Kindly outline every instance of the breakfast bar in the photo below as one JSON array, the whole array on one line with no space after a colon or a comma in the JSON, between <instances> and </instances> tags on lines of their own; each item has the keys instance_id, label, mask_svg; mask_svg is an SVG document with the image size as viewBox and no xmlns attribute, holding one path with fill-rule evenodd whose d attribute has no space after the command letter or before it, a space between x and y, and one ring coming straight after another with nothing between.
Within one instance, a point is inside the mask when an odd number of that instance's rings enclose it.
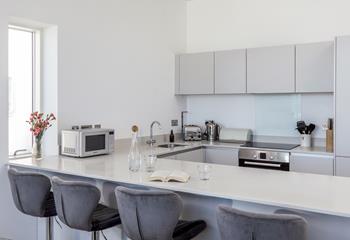
<instances>
[{"instance_id":1,"label":"breakfast bar","mask_svg":"<svg viewBox=\"0 0 350 240\"><path fill-rule=\"evenodd\" d=\"M269 170L264 170L223 165L210 164L211 168L210 179L205 181L199 179L197 166L205 163L176 160L164 158L159 159L155 170L179 170L188 173L191 177L187 183L171 182L153 182L149 181L150 174L142 169L138 172L129 172L127 152L119 151L118 153L82 159L72 158L61 156L48 156L40 160L26 158L9 161L8 165L12 168L41 172L49 176L60 176L65 179L70 179L91 182L97 185L102 193L101 201L112 207L116 207L114 192L115 186L144 186L159 189L164 189L177 192L184 200L184 214L187 219L204 219L208 225L207 229L195 239L218 239L219 234L217 229L215 212L217 205L222 204L241 209L265 213L272 213L279 209L284 209L296 212L307 219L309 231L309 239L316 240L336 239L341 240L349 239L350 233L350 178L321 175ZM83 233L70 232L66 229L56 228L57 236L63 236L67 239L79 239ZM106 232L107 236L113 236L113 239L124 239L123 235L118 227ZM165 154L166 150L157 149L157 154Z\"/></svg>"}]
</instances>

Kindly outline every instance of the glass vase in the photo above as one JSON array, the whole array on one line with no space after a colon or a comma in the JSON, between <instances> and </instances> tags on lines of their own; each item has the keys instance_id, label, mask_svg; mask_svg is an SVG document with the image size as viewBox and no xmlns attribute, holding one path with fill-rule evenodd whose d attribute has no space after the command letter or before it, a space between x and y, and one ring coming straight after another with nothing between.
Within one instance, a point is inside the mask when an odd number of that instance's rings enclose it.
<instances>
[{"instance_id":1,"label":"glass vase","mask_svg":"<svg viewBox=\"0 0 350 240\"><path fill-rule=\"evenodd\" d=\"M33 145L32 152L32 154L33 158L40 159L38 158L42 158L42 143L41 139L35 139L35 141Z\"/></svg>"}]
</instances>

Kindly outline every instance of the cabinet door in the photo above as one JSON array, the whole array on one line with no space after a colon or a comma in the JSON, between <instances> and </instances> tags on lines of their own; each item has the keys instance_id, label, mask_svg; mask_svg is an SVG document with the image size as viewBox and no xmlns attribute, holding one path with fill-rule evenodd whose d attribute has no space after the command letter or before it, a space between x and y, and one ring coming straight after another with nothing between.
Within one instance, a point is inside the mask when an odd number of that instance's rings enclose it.
<instances>
[{"instance_id":1,"label":"cabinet door","mask_svg":"<svg viewBox=\"0 0 350 240\"><path fill-rule=\"evenodd\" d=\"M195 150L182 153L176 155L176 160L180 160L196 162L204 162L204 150L202 149L199 149Z\"/></svg>"},{"instance_id":2,"label":"cabinet door","mask_svg":"<svg viewBox=\"0 0 350 240\"><path fill-rule=\"evenodd\" d=\"M234 166L238 166L238 149L222 148L206 148L205 151L205 162L210 163L228 165Z\"/></svg>"},{"instance_id":3,"label":"cabinet door","mask_svg":"<svg viewBox=\"0 0 350 240\"><path fill-rule=\"evenodd\" d=\"M215 53L215 94L231 94L246 93L246 49L241 50L221 51Z\"/></svg>"},{"instance_id":4,"label":"cabinet door","mask_svg":"<svg viewBox=\"0 0 350 240\"><path fill-rule=\"evenodd\" d=\"M335 111L335 146L336 156L343 157L350 157L350 149L349 145L350 127L349 128L350 120L350 109L349 105L350 99L350 42L350 36L348 37L341 37L336 39L336 47L337 51L336 55L337 59L336 70L336 81L335 104L336 102Z\"/></svg>"},{"instance_id":5,"label":"cabinet door","mask_svg":"<svg viewBox=\"0 0 350 240\"><path fill-rule=\"evenodd\" d=\"M295 92L295 46L279 46L277 47L270 47L250 49L247 50L247 93L290 93Z\"/></svg>"},{"instance_id":6,"label":"cabinet door","mask_svg":"<svg viewBox=\"0 0 350 240\"><path fill-rule=\"evenodd\" d=\"M302 44L296 46L296 92L306 93L309 92L333 92L334 73L334 42L323 42L321 43Z\"/></svg>"},{"instance_id":7,"label":"cabinet door","mask_svg":"<svg viewBox=\"0 0 350 240\"><path fill-rule=\"evenodd\" d=\"M180 81L179 88L180 89L179 94L214 94L214 53L197 53L195 54L186 54L180 56L179 69L180 73L179 74Z\"/></svg>"},{"instance_id":8,"label":"cabinet door","mask_svg":"<svg viewBox=\"0 0 350 240\"><path fill-rule=\"evenodd\" d=\"M333 156L320 155L306 154L294 154L294 152L291 156L290 165L290 170L296 172L309 173L322 174L329 175L333 175L333 167L334 165L333 160Z\"/></svg>"},{"instance_id":9,"label":"cabinet door","mask_svg":"<svg viewBox=\"0 0 350 240\"><path fill-rule=\"evenodd\" d=\"M338 176L350 177L350 158L342 157L336 157L336 161L335 166L336 166L335 175Z\"/></svg>"}]
</instances>

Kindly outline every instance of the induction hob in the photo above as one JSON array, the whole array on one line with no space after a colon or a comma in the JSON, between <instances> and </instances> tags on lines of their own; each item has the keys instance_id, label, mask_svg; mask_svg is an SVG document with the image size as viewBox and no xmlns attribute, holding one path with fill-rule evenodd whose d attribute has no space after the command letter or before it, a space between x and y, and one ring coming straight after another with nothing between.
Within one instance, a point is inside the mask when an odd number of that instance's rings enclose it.
<instances>
[{"instance_id":1,"label":"induction hob","mask_svg":"<svg viewBox=\"0 0 350 240\"><path fill-rule=\"evenodd\" d=\"M275 143L257 142L248 142L241 146L242 147L259 148L265 149L269 149L286 150L291 150L299 146L298 144L287 144Z\"/></svg>"}]
</instances>

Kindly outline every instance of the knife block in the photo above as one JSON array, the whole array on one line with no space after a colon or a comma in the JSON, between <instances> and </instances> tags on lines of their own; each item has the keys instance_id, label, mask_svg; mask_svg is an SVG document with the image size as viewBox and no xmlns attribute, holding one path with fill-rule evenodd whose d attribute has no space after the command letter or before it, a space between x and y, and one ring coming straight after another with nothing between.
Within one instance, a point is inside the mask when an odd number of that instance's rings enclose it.
<instances>
[{"instance_id":1,"label":"knife block","mask_svg":"<svg viewBox=\"0 0 350 240\"><path fill-rule=\"evenodd\" d=\"M329 152L333 152L334 150L334 137L333 130L327 130L326 133L326 151Z\"/></svg>"}]
</instances>

